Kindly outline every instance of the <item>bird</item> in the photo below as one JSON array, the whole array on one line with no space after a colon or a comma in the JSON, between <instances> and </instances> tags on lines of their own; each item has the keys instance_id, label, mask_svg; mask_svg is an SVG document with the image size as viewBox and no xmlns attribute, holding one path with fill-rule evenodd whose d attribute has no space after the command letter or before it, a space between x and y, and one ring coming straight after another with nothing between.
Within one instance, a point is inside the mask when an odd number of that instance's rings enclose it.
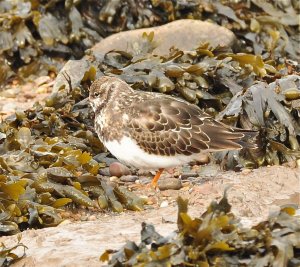
<instances>
[{"instance_id":1,"label":"bird","mask_svg":"<svg viewBox=\"0 0 300 267\"><path fill-rule=\"evenodd\" d=\"M148 92L134 89L124 81L116 77L102 76L93 82L90 87L89 102L95 114L95 130L100 140L108 150L113 155L123 164L139 169L150 170L158 170L151 183L152 187L157 187L158 180L164 169L180 166L194 161L198 158L211 152L230 150L239 150L243 148L256 148L256 143L251 141L258 133L254 130L248 130L232 127L214 119L209 115L201 110L197 105L187 102L185 100L168 95L155 92Z\"/></svg>"}]
</instances>

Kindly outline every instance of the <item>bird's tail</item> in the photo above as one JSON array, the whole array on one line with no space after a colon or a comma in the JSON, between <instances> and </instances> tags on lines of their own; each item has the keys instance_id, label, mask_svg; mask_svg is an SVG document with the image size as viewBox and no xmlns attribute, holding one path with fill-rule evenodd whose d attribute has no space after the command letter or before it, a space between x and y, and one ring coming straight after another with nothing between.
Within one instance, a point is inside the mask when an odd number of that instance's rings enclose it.
<instances>
[{"instance_id":1,"label":"bird's tail","mask_svg":"<svg viewBox=\"0 0 300 267\"><path fill-rule=\"evenodd\" d=\"M235 128L232 130L236 133L240 133L244 135L239 139L234 141L239 144L244 148L253 149L259 148L258 147L258 141L257 139L259 132L254 130L248 130L236 128Z\"/></svg>"}]
</instances>

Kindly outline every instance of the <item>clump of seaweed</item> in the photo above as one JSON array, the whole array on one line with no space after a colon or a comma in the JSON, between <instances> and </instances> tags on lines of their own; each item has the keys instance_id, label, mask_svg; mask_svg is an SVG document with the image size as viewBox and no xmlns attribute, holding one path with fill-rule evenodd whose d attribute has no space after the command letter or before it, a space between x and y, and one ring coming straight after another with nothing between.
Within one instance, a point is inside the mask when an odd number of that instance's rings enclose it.
<instances>
[{"instance_id":1,"label":"clump of seaweed","mask_svg":"<svg viewBox=\"0 0 300 267\"><path fill-rule=\"evenodd\" d=\"M208 44L203 44L191 51L182 51L175 48L170 51L168 55L161 56L152 54L152 49L155 44L155 37L144 34L141 38L139 53L134 55L123 51L111 51L101 57L91 54L79 61L69 61L57 77L54 90L67 85L63 73L68 72L72 81L72 86L79 86L84 74L78 75L78 69L82 73L89 73L94 69L98 69L96 76L106 75L117 76L137 90L157 91L163 93L171 94L177 97L181 97L190 102L196 104L206 112L228 124L248 129L260 130L261 134L258 140L259 149L247 151L250 153L244 153L245 157L238 157L236 153L230 152L226 165L231 168L236 165L250 167L255 167L270 164L280 164L290 161L297 161L299 157L300 128L299 121L299 95L300 89L299 76L293 66L287 64L276 64L263 59L262 56L245 53L234 53L222 47L212 47ZM224 158L224 154L219 158Z\"/></svg>"},{"instance_id":2,"label":"clump of seaweed","mask_svg":"<svg viewBox=\"0 0 300 267\"><path fill-rule=\"evenodd\" d=\"M130 0L122 1L66 1L62 0L54 1L26 1L22 0L14 1L3 0L0 4L0 52L3 56L6 64L1 64L0 71L0 83L4 82L16 72L22 78L26 78L32 75L44 75L51 71L57 73L62 68L61 59L81 58L86 50L105 37L117 32L139 28L161 25L174 20L185 18L208 20L227 27L239 36L240 44L237 48L240 52L259 54L271 60L282 61L282 57L287 56L295 61L299 56L299 48L297 42L299 35L297 15L299 14L299 6L296 1L260 1L256 0L246 1L210 1L206 0L188 1L170 1L156 0L134 1Z\"/></svg>"},{"instance_id":3,"label":"clump of seaweed","mask_svg":"<svg viewBox=\"0 0 300 267\"><path fill-rule=\"evenodd\" d=\"M18 235L17 238L17 244L11 247L8 247L3 243L0 244L0 265L3 267L10 266L11 264L16 262L21 259L25 256L25 250L28 248L22 243L21 242L21 235ZM23 254L21 255L17 255L14 251L15 249L22 247L23 249Z\"/></svg>"},{"instance_id":4,"label":"clump of seaweed","mask_svg":"<svg viewBox=\"0 0 300 267\"><path fill-rule=\"evenodd\" d=\"M221 266L299 266L300 246L300 223L299 216L295 216L295 208L290 206L283 207L279 212L273 214L265 221L263 221L249 229L243 228L238 219L230 212L231 208L225 193L223 198L218 202L212 202L208 209L199 217L193 219L188 214L188 201L178 198L178 218L177 222L178 230L166 237L160 235L155 229L153 225L142 223L141 240L139 244L129 241L119 250L106 250L100 257L100 261L108 261L108 266Z\"/></svg>"},{"instance_id":5,"label":"clump of seaweed","mask_svg":"<svg viewBox=\"0 0 300 267\"><path fill-rule=\"evenodd\" d=\"M265 82L257 82L250 87L244 92L237 93L230 101L225 109L218 114L217 118L222 119L226 118L239 117L240 122L243 127L247 127L250 125L258 125L264 133L265 142L261 145L260 156L254 153L252 157L256 157L260 161L269 164L279 164L283 162L293 161L300 158L299 138L300 134L300 116L299 112L300 108L300 75L288 75L268 84Z\"/></svg>"},{"instance_id":6,"label":"clump of seaweed","mask_svg":"<svg viewBox=\"0 0 300 267\"><path fill-rule=\"evenodd\" d=\"M62 220L58 209L72 202L77 205L99 210L110 210L121 213L124 209L137 210L143 209L143 200L123 188L119 188L111 184L98 174L98 170L106 165L96 161L93 157L103 150L103 146L94 133L90 131L93 125L92 114L88 108L81 108L80 104L74 105L85 97L88 92L85 86L72 90L71 88L62 90L48 97L43 106L38 103L31 109L24 112L19 112L7 118L0 126L1 137L0 152L0 233L6 235L15 233L28 227L38 227L53 226L59 224Z\"/></svg>"}]
</instances>

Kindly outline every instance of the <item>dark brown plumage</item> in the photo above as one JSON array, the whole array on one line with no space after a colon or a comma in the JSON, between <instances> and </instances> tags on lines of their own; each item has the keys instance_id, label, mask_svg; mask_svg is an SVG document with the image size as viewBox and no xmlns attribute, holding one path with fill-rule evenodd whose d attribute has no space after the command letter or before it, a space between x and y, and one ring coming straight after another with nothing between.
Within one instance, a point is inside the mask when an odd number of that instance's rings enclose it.
<instances>
[{"instance_id":1,"label":"dark brown plumage","mask_svg":"<svg viewBox=\"0 0 300 267\"><path fill-rule=\"evenodd\" d=\"M126 113L132 118L128 123L127 130L129 134L143 149L149 153L169 156L178 154L191 155L206 150L214 151L238 149L245 147L254 148L253 144L246 142L246 140L254 136L257 132L236 129L225 125L212 119L211 117L200 110L197 106L184 102L179 101L168 97L152 97L152 95L146 95L141 103L134 103Z\"/></svg>"}]
</instances>

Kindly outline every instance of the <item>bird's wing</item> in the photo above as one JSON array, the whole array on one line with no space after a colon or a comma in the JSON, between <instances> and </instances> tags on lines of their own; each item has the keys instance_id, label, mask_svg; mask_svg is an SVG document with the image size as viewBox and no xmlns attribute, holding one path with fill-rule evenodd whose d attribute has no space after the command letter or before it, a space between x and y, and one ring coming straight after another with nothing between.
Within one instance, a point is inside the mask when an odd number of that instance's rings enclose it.
<instances>
[{"instance_id":1,"label":"bird's wing","mask_svg":"<svg viewBox=\"0 0 300 267\"><path fill-rule=\"evenodd\" d=\"M175 155L179 154L188 156L197 153L208 151L230 150L235 149L241 149L243 145L239 144L245 135L243 132L235 132L232 128L214 120L208 115L203 112L196 106L183 101L179 101L174 98L161 97L149 99L133 105L129 111L132 119L128 121L127 128L129 133L143 150L151 154L168 155Z\"/></svg>"}]
</instances>

